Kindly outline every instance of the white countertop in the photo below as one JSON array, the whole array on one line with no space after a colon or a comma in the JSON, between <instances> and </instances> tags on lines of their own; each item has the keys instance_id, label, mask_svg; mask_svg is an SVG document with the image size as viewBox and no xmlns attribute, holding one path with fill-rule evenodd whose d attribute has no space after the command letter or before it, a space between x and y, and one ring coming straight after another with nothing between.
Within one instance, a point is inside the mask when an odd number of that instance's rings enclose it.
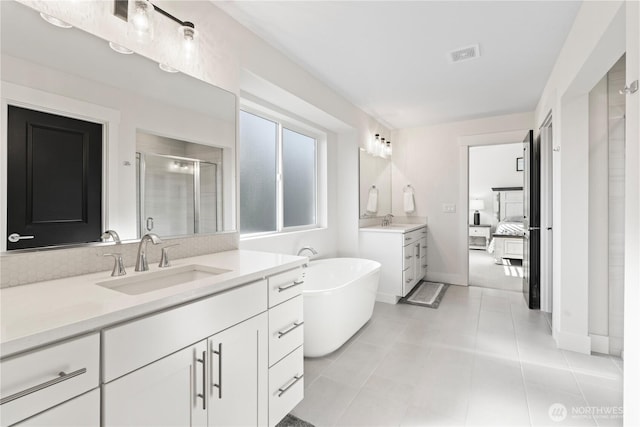
<instances>
[{"instance_id":1,"label":"white countertop","mask_svg":"<svg viewBox=\"0 0 640 427\"><path fill-rule=\"evenodd\" d=\"M306 257L242 250L235 250L194 257L172 260L172 266L161 270L155 265L149 267L151 272L195 264L213 267L231 271L198 280L137 295L126 294L95 284L112 279L108 271L0 289L0 358L55 341L97 330L116 323L213 294L260 279L272 274L300 266L307 261ZM149 273L129 271L125 277Z\"/></svg>"},{"instance_id":2,"label":"white countertop","mask_svg":"<svg viewBox=\"0 0 640 427\"><path fill-rule=\"evenodd\" d=\"M377 225L373 226L361 227L360 231L382 232L391 233L404 233L412 231L426 226L426 224L393 224L386 226Z\"/></svg>"}]
</instances>

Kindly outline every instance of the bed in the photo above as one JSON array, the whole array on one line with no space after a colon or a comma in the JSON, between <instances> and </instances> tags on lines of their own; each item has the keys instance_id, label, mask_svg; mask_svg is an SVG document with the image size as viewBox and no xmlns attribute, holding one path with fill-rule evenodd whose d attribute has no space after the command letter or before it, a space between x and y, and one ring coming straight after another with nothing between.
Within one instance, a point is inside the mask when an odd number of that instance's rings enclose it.
<instances>
[{"instance_id":1,"label":"bed","mask_svg":"<svg viewBox=\"0 0 640 427\"><path fill-rule=\"evenodd\" d=\"M496 264L504 264L506 259L523 259L523 238L524 234L523 219L523 194L522 187L511 187L507 188L493 188L494 192L494 210L498 223L487 250L494 257Z\"/></svg>"}]
</instances>

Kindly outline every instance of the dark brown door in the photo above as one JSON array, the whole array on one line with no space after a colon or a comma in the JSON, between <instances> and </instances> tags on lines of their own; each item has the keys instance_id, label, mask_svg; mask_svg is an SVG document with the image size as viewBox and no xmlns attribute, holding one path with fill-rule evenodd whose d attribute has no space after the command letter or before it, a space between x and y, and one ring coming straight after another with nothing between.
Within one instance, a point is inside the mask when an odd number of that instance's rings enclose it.
<instances>
[{"instance_id":1,"label":"dark brown door","mask_svg":"<svg viewBox=\"0 0 640 427\"><path fill-rule=\"evenodd\" d=\"M540 309L540 137L535 138L531 129L523 141L524 159L524 225L523 290L524 297L529 309Z\"/></svg>"},{"instance_id":2,"label":"dark brown door","mask_svg":"<svg viewBox=\"0 0 640 427\"><path fill-rule=\"evenodd\" d=\"M13 106L8 107L8 131L7 224L7 250L99 241L102 225L102 125L85 121Z\"/></svg>"}]
</instances>

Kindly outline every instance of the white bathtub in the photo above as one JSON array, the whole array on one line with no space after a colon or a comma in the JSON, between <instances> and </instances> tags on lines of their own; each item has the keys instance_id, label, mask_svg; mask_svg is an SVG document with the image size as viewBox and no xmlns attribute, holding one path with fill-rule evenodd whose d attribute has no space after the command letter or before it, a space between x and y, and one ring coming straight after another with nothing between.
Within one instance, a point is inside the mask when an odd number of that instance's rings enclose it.
<instances>
[{"instance_id":1,"label":"white bathtub","mask_svg":"<svg viewBox=\"0 0 640 427\"><path fill-rule=\"evenodd\" d=\"M310 357L320 357L337 350L370 319L373 311L378 285L381 264L375 261L355 258L335 258L312 261L306 269L303 290L304 316L304 355Z\"/></svg>"}]
</instances>

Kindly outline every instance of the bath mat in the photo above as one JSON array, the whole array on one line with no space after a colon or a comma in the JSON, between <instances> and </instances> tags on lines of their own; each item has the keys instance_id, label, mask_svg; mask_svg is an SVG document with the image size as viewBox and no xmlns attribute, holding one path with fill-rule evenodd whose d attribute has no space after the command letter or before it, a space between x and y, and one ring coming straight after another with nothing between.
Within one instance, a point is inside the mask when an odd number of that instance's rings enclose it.
<instances>
[{"instance_id":1,"label":"bath mat","mask_svg":"<svg viewBox=\"0 0 640 427\"><path fill-rule=\"evenodd\" d=\"M402 303L417 305L437 309L449 285L447 284L423 281L417 284L408 295L399 301Z\"/></svg>"},{"instance_id":2,"label":"bath mat","mask_svg":"<svg viewBox=\"0 0 640 427\"><path fill-rule=\"evenodd\" d=\"M275 427L314 427L313 424L307 422L291 414L287 414Z\"/></svg>"}]
</instances>

